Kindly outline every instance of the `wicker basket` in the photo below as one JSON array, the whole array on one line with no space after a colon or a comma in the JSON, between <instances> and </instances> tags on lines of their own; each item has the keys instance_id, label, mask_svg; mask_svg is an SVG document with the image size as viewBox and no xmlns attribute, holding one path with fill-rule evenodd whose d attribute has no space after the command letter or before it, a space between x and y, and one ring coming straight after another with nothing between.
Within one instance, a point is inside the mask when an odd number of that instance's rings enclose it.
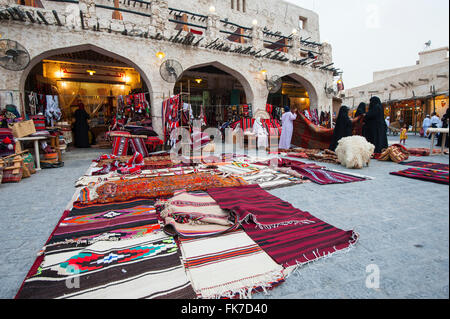
<instances>
[{"instance_id":1,"label":"wicker basket","mask_svg":"<svg viewBox=\"0 0 450 319\"><path fill-rule=\"evenodd\" d=\"M5 164L3 170L2 183L16 183L21 181L23 176L23 158L19 155L15 155L4 159Z\"/></svg>"}]
</instances>

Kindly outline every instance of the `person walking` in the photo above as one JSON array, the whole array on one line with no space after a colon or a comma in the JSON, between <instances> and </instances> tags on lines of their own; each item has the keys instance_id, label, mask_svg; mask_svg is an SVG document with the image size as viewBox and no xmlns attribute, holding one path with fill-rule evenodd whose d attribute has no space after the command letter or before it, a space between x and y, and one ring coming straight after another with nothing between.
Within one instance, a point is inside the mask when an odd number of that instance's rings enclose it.
<instances>
[{"instance_id":1,"label":"person walking","mask_svg":"<svg viewBox=\"0 0 450 319\"><path fill-rule=\"evenodd\" d=\"M282 131L280 140L279 149L287 150L291 148L292 137L293 133L293 124L294 122L297 118L297 114L293 114L288 106L284 106L284 113L281 120L282 122Z\"/></svg>"}]
</instances>

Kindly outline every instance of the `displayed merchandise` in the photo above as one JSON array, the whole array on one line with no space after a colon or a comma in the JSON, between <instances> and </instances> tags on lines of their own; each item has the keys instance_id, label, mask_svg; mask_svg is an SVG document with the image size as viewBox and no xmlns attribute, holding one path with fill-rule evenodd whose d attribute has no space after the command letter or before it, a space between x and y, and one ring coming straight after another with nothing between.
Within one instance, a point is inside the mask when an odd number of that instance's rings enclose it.
<instances>
[{"instance_id":1,"label":"displayed merchandise","mask_svg":"<svg viewBox=\"0 0 450 319\"><path fill-rule=\"evenodd\" d=\"M408 166L412 166L420 168L424 168L428 169L435 170L449 171L449 164L434 163L430 162L420 161L412 161L408 162L400 162L399 164Z\"/></svg>"},{"instance_id":2,"label":"displayed merchandise","mask_svg":"<svg viewBox=\"0 0 450 319\"><path fill-rule=\"evenodd\" d=\"M180 245L187 274L198 297L204 299L237 298L250 298L252 293L262 290L266 291L276 285L280 284L284 279L283 267L276 263L242 230L237 230L232 232L218 236L205 238L181 239Z\"/></svg>"},{"instance_id":3,"label":"displayed merchandise","mask_svg":"<svg viewBox=\"0 0 450 319\"><path fill-rule=\"evenodd\" d=\"M26 279L16 298L21 299L77 298L82 299L138 299L143 298L150 299L159 298L176 299L192 299L196 297L180 259L180 253L174 240L162 232L158 232L131 240L115 241L100 241L86 247L79 247L71 245L61 245L46 254L36 273Z\"/></svg>"},{"instance_id":4,"label":"displayed merchandise","mask_svg":"<svg viewBox=\"0 0 450 319\"><path fill-rule=\"evenodd\" d=\"M426 181L436 183L449 185L449 171L444 171L431 169L419 168L413 168L415 167L405 170L397 172L392 172L389 174L399 176Z\"/></svg>"}]
</instances>

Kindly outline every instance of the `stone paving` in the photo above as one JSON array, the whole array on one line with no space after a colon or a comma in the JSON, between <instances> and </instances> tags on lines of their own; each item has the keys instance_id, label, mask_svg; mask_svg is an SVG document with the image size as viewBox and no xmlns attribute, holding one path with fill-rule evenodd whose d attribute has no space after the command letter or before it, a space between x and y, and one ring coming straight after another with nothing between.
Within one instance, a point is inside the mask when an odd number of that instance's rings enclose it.
<instances>
[{"instance_id":1,"label":"stone paving","mask_svg":"<svg viewBox=\"0 0 450 319\"><path fill-rule=\"evenodd\" d=\"M449 186L389 175L388 173L408 168L391 162L382 162L374 160L369 167L355 172L374 177L374 180L350 184L322 186L312 183L274 190L270 193L331 224L345 230L355 229L360 235L360 239L353 249L315 262L297 269L282 285L266 294L253 295L255 299L390 299L394 298L411 299L449 299ZM4 255L0 267L0 298L13 298L40 250L54 228L74 193L74 181L84 173L93 159L105 151L101 150L73 150L64 155L64 168L44 170L17 184L0 184L0 247ZM367 276L375 274L367 267L375 264L379 271L379 289L370 289L366 287ZM429 140L410 135L406 147L429 147ZM447 156L411 157L410 160L421 160L439 163L449 163ZM347 169L331 164L322 165L345 171ZM398 142L398 137L390 137L390 143Z\"/></svg>"}]
</instances>

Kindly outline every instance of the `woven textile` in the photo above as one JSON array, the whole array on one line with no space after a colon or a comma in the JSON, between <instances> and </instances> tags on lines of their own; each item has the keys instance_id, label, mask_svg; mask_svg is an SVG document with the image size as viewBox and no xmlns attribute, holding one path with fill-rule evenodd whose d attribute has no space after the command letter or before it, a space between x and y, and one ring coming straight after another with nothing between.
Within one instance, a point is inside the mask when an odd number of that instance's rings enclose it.
<instances>
[{"instance_id":1,"label":"woven textile","mask_svg":"<svg viewBox=\"0 0 450 319\"><path fill-rule=\"evenodd\" d=\"M282 225L295 224L306 224L315 223L304 216L303 212L295 208L290 204L272 195L257 185L246 185L248 186L232 187L219 189L217 188L208 189L208 193L217 203L222 209L231 211L237 215L237 219L239 223L248 222L252 222L261 228L268 229Z\"/></svg>"},{"instance_id":2,"label":"woven textile","mask_svg":"<svg viewBox=\"0 0 450 319\"><path fill-rule=\"evenodd\" d=\"M394 144L386 149L379 155L375 156L378 160L383 161L392 161L396 163L399 163L408 159L410 155L408 151L403 145L399 144Z\"/></svg>"},{"instance_id":3,"label":"woven textile","mask_svg":"<svg viewBox=\"0 0 450 319\"><path fill-rule=\"evenodd\" d=\"M306 118L303 114L299 114L296 121L294 123L294 129L292 141L292 144L301 147L308 149L318 149L323 150L329 148L332 141L333 134L334 130L321 127L316 125L311 121ZM352 120L353 129L357 130L361 125L362 120L363 122L363 117L359 117Z\"/></svg>"},{"instance_id":4,"label":"woven textile","mask_svg":"<svg viewBox=\"0 0 450 319\"><path fill-rule=\"evenodd\" d=\"M392 175L400 176L415 179L436 183L449 185L449 171L443 171L430 169L416 168L409 168L409 169L397 172L389 173Z\"/></svg>"},{"instance_id":5,"label":"woven textile","mask_svg":"<svg viewBox=\"0 0 450 319\"><path fill-rule=\"evenodd\" d=\"M99 240L124 240L146 235L156 230L160 229L153 201L143 200L137 200L113 205L100 205L83 208L74 207L58 226L49 242L49 244L65 241L83 242L92 243Z\"/></svg>"},{"instance_id":6,"label":"woven textile","mask_svg":"<svg viewBox=\"0 0 450 319\"><path fill-rule=\"evenodd\" d=\"M184 260L184 265L193 287L199 298L210 299L217 298L249 298L254 291L270 289L284 280L283 268L275 263L264 251L241 230L219 236L197 239L180 239L180 246Z\"/></svg>"},{"instance_id":7,"label":"woven textile","mask_svg":"<svg viewBox=\"0 0 450 319\"><path fill-rule=\"evenodd\" d=\"M230 216L230 214L221 209L213 199L205 192L192 193L180 192L175 194L172 198L165 202L163 209L160 215L165 221L164 231L168 234L173 236L177 235L183 238L212 236L236 229L238 225Z\"/></svg>"},{"instance_id":8,"label":"woven textile","mask_svg":"<svg viewBox=\"0 0 450 319\"><path fill-rule=\"evenodd\" d=\"M365 181L365 178L349 175L342 173L330 171L320 167L314 164L306 164L298 161L294 161L282 159L279 166L285 167L289 167L308 179L315 183L322 185L339 184L356 182Z\"/></svg>"},{"instance_id":9,"label":"woven textile","mask_svg":"<svg viewBox=\"0 0 450 319\"><path fill-rule=\"evenodd\" d=\"M358 239L358 235L353 231L344 231L336 228L318 219L306 212L303 212L304 217L311 221L311 224L297 224L282 226L275 228L262 230L253 223L243 224L244 231L265 251L279 264L286 268L308 263L336 252L350 247L356 243Z\"/></svg>"},{"instance_id":10,"label":"woven textile","mask_svg":"<svg viewBox=\"0 0 450 319\"><path fill-rule=\"evenodd\" d=\"M316 218L310 214L300 210L253 185L251 186L231 188L220 190L209 190L208 192L223 209L230 209L237 215L246 233L279 264L286 268L311 261L351 246L357 241L357 234L352 231L342 231ZM238 192L244 200L236 200Z\"/></svg>"},{"instance_id":11,"label":"woven textile","mask_svg":"<svg viewBox=\"0 0 450 319\"><path fill-rule=\"evenodd\" d=\"M37 298L41 299L60 298L103 299L129 299L146 298L151 299L162 298L173 299L177 298L184 299L195 298L195 294L185 272L180 260L180 254L174 239L161 232L135 239L115 242L111 241L102 241L83 248L61 246L59 250L54 250L46 255L37 272L25 281L16 298L21 299Z\"/></svg>"},{"instance_id":12,"label":"woven textile","mask_svg":"<svg viewBox=\"0 0 450 319\"><path fill-rule=\"evenodd\" d=\"M430 162L418 161L412 161L408 162L402 162L398 164L409 166L412 166L420 168L424 168L428 169L435 170L449 171L449 164L434 163Z\"/></svg>"},{"instance_id":13,"label":"woven textile","mask_svg":"<svg viewBox=\"0 0 450 319\"><path fill-rule=\"evenodd\" d=\"M149 178L140 178L107 182L98 186L99 185L90 186L83 188L78 199L81 202L88 205L92 204L107 203L126 201L133 199L148 199L161 198L171 196L178 190L185 190L189 192L196 191L203 191L209 188L222 187L230 187L248 184L238 177L222 177L214 174L206 173L195 173L191 174L168 176L161 176Z\"/></svg>"}]
</instances>

